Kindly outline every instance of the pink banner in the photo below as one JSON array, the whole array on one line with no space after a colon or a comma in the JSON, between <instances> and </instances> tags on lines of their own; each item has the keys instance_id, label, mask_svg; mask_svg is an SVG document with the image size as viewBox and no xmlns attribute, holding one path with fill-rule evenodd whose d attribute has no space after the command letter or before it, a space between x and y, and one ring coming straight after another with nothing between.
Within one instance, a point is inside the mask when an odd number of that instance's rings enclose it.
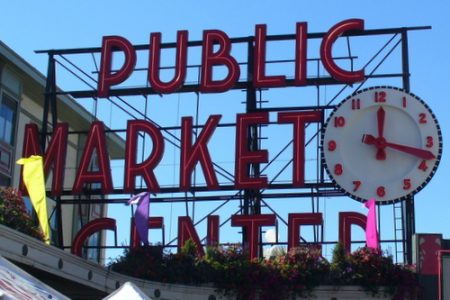
<instances>
[{"instance_id":1,"label":"pink banner","mask_svg":"<svg viewBox=\"0 0 450 300\"><path fill-rule=\"evenodd\" d=\"M365 235L366 233L366 246L370 248L377 249L379 249L379 242L377 229L376 214L376 203L375 199L370 199L363 205L369 209L367 217L366 230Z\"/></svg>"}]
</instances>

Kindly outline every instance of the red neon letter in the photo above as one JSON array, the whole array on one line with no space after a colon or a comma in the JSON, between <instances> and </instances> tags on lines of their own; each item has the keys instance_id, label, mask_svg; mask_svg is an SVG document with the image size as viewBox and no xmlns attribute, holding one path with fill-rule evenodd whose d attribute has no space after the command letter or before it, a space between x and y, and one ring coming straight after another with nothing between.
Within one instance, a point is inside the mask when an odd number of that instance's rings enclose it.
<instances>
[{"instance_id":1,"label":"red neon letter","mask_svg":"<svg viewBox=\"0 0 450 300\"><path fill-rule=\"evenodd\" d=\"M217 189L219 185L217 179L209 152L206 144L207 144L217 125L222 115L213 115L208 118L207 123L198 137L194 145L192 145L192 134L193 136L192 125L193 121L192 117L182 117L182 125L181 136L182 142L180 162L180 189L183 191L188 191L191 184L191 174L197 162L200 162L209 189Z\"/></svg>"},{"instance_id":2,"label":"red neon letter","mask_svg":"<svg viewBox=\"0 0 450 300\"><path fill-rule=\"evenodd\" d=\"M39 140L38 142L39 137L38 126L33 123L29 123L31 124L26 124L25 128L23 145L22 156L24 159L32 155L43 155L39 145ZM19 180L19 188L23 193L27 193L27 191L23 181L23 167L21 167L21 172ZM43 174L46 174L45 170Z\"/></svg>"},{"instance_id":3,"label":"red neon letter","mask_svg":"<svg viewBox=\"0 0 450 300\"><path fill-rule=\"evenodd\" d=\"M301 22L296 24L296 48L295 71L295 80L294 78L295 85L299 86L306 85L307 81L307 22Z\"/></svg>"},{"instance_id":4,"label":"red neon letter","mask_svg":"<svg viewBox=\"0 0 450 300\"><path fill-rule=\"evenodd\" d=\"M145 181L148 191L154 192L158 192L160 188L155 175L154 176L153 170L158 164L162 158L164 149L164 144L163 137L158 128L149 122L144 120L129 120L127 126L126 148L125 163L125 174L124 191L129 192L133 192L135 185L135 176L142 176ZM148 134L152 140L153 146L152 153L141 163L136 163L138 138L140 131Z\"/></svg>"},{"instance_id":5,"label":"red neon letter","mask_svg":"<svg viewBox=\"0 0 450 300\"><path fill-rule=\"evenodd\" d=\"M260 113L238 114L236 124L236 149L235 172L235 187L238 189L255 189L267 187L267 177L256 177L250 178L247 173L247 168L250 163L268 163L268 154L267 150L261 150L253 151L249 150L250 144L248 140L249 130L251 125L263 124L268 123L268 112L262 112Z\"/></svg>"},{"instance_id":6,"label":"red neon letter","mask_svg":"<svg viewBox=\"0 0 450 300\"><path fill-rule=\"evenodd\" d=\"M63 187L64 177L64 169L66 161L67 142L68 134L68 123L58 123L54 129L50 143L46 151L44 161L44 173L47 178L52 164L53 166L52 195L56 196L60 195ZM38 128L36 124L26 124L25 129L23 151L22 157L28 157L32 155L41 155L41 151L38 140ZM21 192L25 190L23 183L22 174L20 177L20 185Z\"/></svg>"},{"instance_id":7,"label":"red neon letter","mask_svg":"<svg viewBox=\"0 0 450 300\"><path fill-rule=\"evenodd\" d=\"M209 215L207 219L207 236L206 241L207 239L207 246L218 246L219 242L219 216L217 215Z\"/></svg>"},{"instance_id":8,"label":"red neon letter","mask_svg":"<svg viewBox=\"0 0 450 300\"><path fill-rule=\"evenodd\" d=\"M123 37L115 36L104 36L102 42L101 61L98 84L98 97L109 97L109 90L112 85L118 84L126 80L131 75L136 63L136 53L131 43ZM113 52L118 50L122 51L124 53L125 61L121 68L116 73L111 73L112 69L112 64Z\"/></svg>"},{"instance_id":9,"label":"red neon letter","mask_svg":"<svg viewBox=\"0 0 450 300\"><path fill-rule=\"evenodd\" d=\"M292 213L288 215L288 252L291 248L300 246L300 225L322 225L323 223L322 213Z\"/></svg>"},{"instance_id":10,"label":"red neon letter","mask_svg":"<svg viewBox=\"0 0 450 300\"><path fill-rule=\"evenodd\" d=\"M106 194L112 191L113 187L112 182L111 171L109 161L109 157L107 149L103 122L97 121L93 122L89 131L84 151L83 152L79 168L77 172L73 188L73 194L79 194L82 192L83 184L94 182L100 182L102 186L102 192ZM97 159L97 165L91 167L91 162L94 152ZM91 170L93 169L99 169L97 170Z\"/></svg>"},{"instance_id":11,"label":"red neon letter","mask_svg":"<svg viewBox=\"0 0 450 300\"><path fill-rule=\"evenodd\" d=\"M312 122L320 122L322 117L321 112L317 111L303 112L282 112L278 113L278 123L291 123L294 125L293 132L293 185L296 187L300 187L304 185L304 169L305 159L304 155L305 145L305 124Z\"/></svg>"},{"instance_id":12,"label":"red neon letter","mask_svg":"<svg viewBox=\"0 0 450 300\"><path fill-rule=\"evenodd\" d=\"M32 155L42 155L42 152L39 143L39 134L38 127L35 123L30 123L25 125L24 139L23 143L22 158L26 158Z\"/></svg>"},{"instance_id":13,"label":"red neon letter","mask_svg":"<svg viewBox=\"0 0 450 300\"><path fill-rule=\"evenodd\" d=\"M188 239L192 240L196 246L197 254L201 257L205 255L204 251L197 233L192 222L191 218L187 216L181 216L178 220L178 252L180 252L185 243Z\"/></svg>"},{"instance_id":14,"label":"red neon letter","mask_svg":"<svg viewBox=\"0 0 450 300\"><path fill-rule=\"evenodd\" d=\"M152 33L150 38L151 50L150 48L149 71L148 76L150 84L155 91L159 93L172 93L178 90L183 85L186 76L187 60L187 55L188 31L178 31L177 36L176 58L175 71L174 77L171 81L166 83L161 81L159 73L160 71L161 42L161 33Z\"/></svg>"},{"instance_id":15,"label":"red neon letter","mask_svg":"<svg viewBox=\"0 0 450 300\"><path fill-rule=\"evenodd\" d=\"M321 59L323 64L325 68L330 74L334 78L339 81L346 83L351 83L361 81L365 79L364 69L356 71L348 71L344 70L337 65L334 61L332 54L332 47L337 38L347 31L352 30L364 30L364 20L360 19L349 19L338 23L329 30L322 40L320 52L321 52Z\"/></svg>"},{"instance_id":16,"label":"red neon letter","mask_svg":"<svg viewBox=\"0 0 450 300\"><path fill-rule=\"evenodd\" d=\"M357 225L361 227L365 232L367 218L365 215L355 212L339 212L339 241L342 243L346 253L350 253L351 249L351 225Z\"/></svg>"},{"instance_id":17,"label":"red neon letter","mask_svg":"<svg viewBox=\"0 0 450 300\"><path fill-rule=\"evenodd\" d=\"M282 75L278 76L266 76L265 73L266 46L266 25L262 24L260 25L256 25L255 32L254 64L253 69L254 76L253 83L254 87L260 88L265 87L276 87L285 86L285 76Z\"/></svg>"},{"instance_id":18,"label":"red neon letter","mask_svg":"<svg viewBox=\"0 0 450 300\"><path fill-rule=\"evenodd\" d=\"M230 55L231 47L231 43L228 37L224 32L217 30L206 30L203 34L202 57L201 75L200 92L224 92L232 88L235 83L239 78L240 74L240 68L235 58ZM228 70L228 75L222 80L213 80L213 66L226 66ZM214 45L219 43L219 50L214 53Z\"/></svg>"},{"instance_id":19,"label":"red neon letter","mask_svg":"<svg viewBox=\"0 0 450 300\"><path fill-rule=\"evenodd\" d=\"M134 221L134 216L131 220L131 238L130 247L135 248L139 246L141 242L141 240L138 233L137 228ZM148 220L148 228L150 229L154 229L163 228L163 217L149 217Z\"/></svg>"},{"instance_id":20,"label":"red neon letter","mask_svg":"<svg viewBox=\"0 0 450 300\"><path fill-rule=\"evenodd\" d=\"M53 172L52 191L52 195L56 196L60 195L63 188L64 176L64 170L66 159L67 146L68 130L68 123L61 123L56 125L53 133L51 142L46 150L44 168L44 173L47 174L49 170L52 163L54 164Z\"/></svg>"},{"instance_id":21,"label":"red neon letter","mask_svg":"<svg viewBox=\"0 0 450 300\"><path fill-rule=\"evenodd\" d=\"M87 238L94 233L103 230L113 230L116 235L116 220L109 218L99 218L89 222L85 225L80 230L75 237L71 249L71 253L80 257L82 257L82 247Z\"/></svg>"},{"instance_id":22,"label":"red neon letter","mask_svg":"<svg viewBox=\"0 0 450 300\"><path fill-rule=\"evenodd\" d=\"M258 251L259 231L260 227L265 226L271 226L275 225L276 217L274 214L264 214L262 215L233 215L231 218L231 226L241 226L246 228L247 235L247 239L250 243L248 247L250 259L258 258Z\"/></svg>"}]
</instances>

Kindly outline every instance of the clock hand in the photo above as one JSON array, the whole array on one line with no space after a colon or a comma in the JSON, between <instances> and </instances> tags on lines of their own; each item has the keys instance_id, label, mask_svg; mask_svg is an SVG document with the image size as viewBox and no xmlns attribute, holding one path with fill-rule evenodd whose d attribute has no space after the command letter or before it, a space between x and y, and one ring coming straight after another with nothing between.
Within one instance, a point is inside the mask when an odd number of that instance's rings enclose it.
<instances>
[{"instance_id":1,"label":"clock hand","mask_svg":"<svg viewBox=\"0 0 450 300\"><path fill-rule=\"evenodd\" d=\"M425 160L433 159L435 158L434 154L430 151L418 148L392 143L386 142L386 146L403 152L416 156Z\"/></svg>"},{"instance_id":2,"label":"clock hand","mask_svg":"<svg viewBox=\"0 0 450 300\"><path fill-rule=\"evenodd\" d=\"M373 135L365 134L364 134L362 139L363 143L370 145L375 145L377 148L376 159L379 160L386 160L386 156L385 149L386 145L385 144L386 142L384 138L383 137L379 138L375 138Z\"/></svg>"},{"instance_id":3,"label":"clock hand","mask_svg":"<svg viewBox=\"0 0 450 300\"><path fill-rule=\"evenodd\" d=\"M384 130L385 112L382 106L380 106L377 112L377 117L378 133L378 137L381 138L383 137L384 131Z\"/></svg>"},{"instance_id":4,"label":"clock hand","mask_svg":"<svg viewBox=\"0 0 450 300\"><path fill-rule=\"evenodd\" d=\"M384 138L382 139L378 139L373 136L374 135L364 134L362 140L365 144L371 145L375 145L378 149L388 147L416 156L425 160L433 159L435 158L434 154L430 151L414 147L398 144L387 142L386 142Z\"/></svg>"},{"instance_id":5,"label":"clock hand","mask_svg":"<svg viewBox=\"0 0 450 300\"><path fill-rule=\"evenodd\" d=\"M378 134L378 138L380 139L384 139L384 130L385 116L385 112L382 106L381 105L377 111L377 120ZM377 160L385 160L386 158L386 153L384 147L378 147L376 156Z\"/></svg>"}]
</instances>

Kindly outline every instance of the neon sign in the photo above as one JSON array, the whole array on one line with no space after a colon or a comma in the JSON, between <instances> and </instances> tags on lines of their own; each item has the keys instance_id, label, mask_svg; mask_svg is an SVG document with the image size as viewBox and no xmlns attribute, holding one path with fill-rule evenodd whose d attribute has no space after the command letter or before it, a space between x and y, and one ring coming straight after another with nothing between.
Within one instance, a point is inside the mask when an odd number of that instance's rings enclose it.
<instances>
[{"instance_id":1,"label":"neon sign","mask_svg":"<svg viewBox=\"0 0 450 300\"><path fill-rule=\"evenodd\" d=\"M249 42L248 61L238 62L232 51L234 40L221 30L204 30L202 41L190 42L188 31L177 31L177 41L169 46L175 50L173 77L166 81L161 78L161 52L168 46L161 43L162 33L150 33L150 45L134 45L122 36L107 36L103 38L100 54L100 64L96 90L78 91L81 97L105 98L119 95L142 95L141 91L159 94L177 93L186 88L189 74L188 57L191 47L200 47L200 54L197 58L199 84L183 91L202 93L223 93L243 86L258 89L293 86L300 87L312 84L312 78L307 76L308 30L306 22L298 22L295 28L293 74L268 75L266 58L267 44L271 40L267 33L267 25L255 25L254 36L245 38L244 42ZM260 110L236 114L235 120L234 143L228 151L233 153L234 172L230 172L233 181L232 186L221 186L215 164L208 145L221 124L222 114L210 114L202 125L194 125L194 117L181 117L181 124L176 130L180 130L179 169L177 169L179 180L171 192L188 192L199 188L191 182L196 165L200 165L206 183L200 191L237 190L264 190L272 188L270 178L260 174L249 175L250 166L269 163L269 150L249 147L252 137L249 133L253 128L270 124L285 125L289 130L282 133L292 138L292 169L288 182L283 188L305 188L305 154L306 126L311 123L324 123L323 107L312 108L271 111L270 116L277 119L269 121L269 111ZM102 194L117 193L135 193L138 189L135 184L139 176L145 184L145 191L153 193L165 193L164 187L154 171L161 163L166 147L162 129L151 122L137 119L128 121L126 129L123 176L123 189L114 189L106 139L107 129L102 122L96 121L91 124L71 188L70 195L83 194L86 187L94 182L100 185ZM369 77L363 68L359 70L347 70L337 64L332 54L335 42L342 35L364 34L364 21L360 19L349 19L335 24L325 34L313 36L321 38L319 59L334 84L350 84L363 81ZM68 124L61 123L53 125L53 133L45 152L45 174L53 170L51 194L55 196L64 195L64 175L68 138ZM242 227L252 257L257 256L258 233L262 226L274 226L276 217L272 214L234 215L230 218L232 226ZM318 213L289 213L287 243L289 248L300 244L300 227L306 225L323 225L322 215ZM365 226L365 216L351 212L340 212L339 239L350 250L350 225ZM138 50L149 52L145 67L146 77L145 88L121 89L136 70ZM115 219L99 220L82 228L72 246L74 253L78 253L86 237L96 231L104 229L116 230ZM28 124L25 129L23 156L42 153L37 125ZM178 219L178 247L188 238L194 240L201 255L201 244L191 219L185 215ZM206 244L213 245L219 242L219 216L209 215L208 219ZM144 157L138 157L139 137L144 135L151 140L151 151ZM149 220L149 228L161 228L164 223L162 217L151 216ZM132 223L130 246L137 246L140 242ZM243 83L241 76L245 64L250 75ZM123 61L118 67L113 61L116 53L123 57ZM88 166L95 156L98 168L93 170ZM221 69L221 77L214 76L217 69ZM197 137L194 141L192 132L197 128ZM324 84L317 77L317 85Z\"/></svg>"},{"instance_id":2,"label":"neon sign","mask_svg":"<svg viewBox=\"0 0 450 300\"><path fill-rule=\"evenodd\" d=\"M148 191L156 193L160 191L159 183L153 171L161 160L164 152L164 140L160 130L153 124L144 120L129 120L127 126L123 193L132 193L135 189L135 180L139 175L144 179ZM205 93L218 93L228 91L239 78L240 71L239 64L231 55L231 41L224 32L217 30L207 30L203 32L200 86L199 91ZM221 119L221 115L210 115L196 141L192 142L193 117L183 117L181 129L180 176L179 191L189 191L191 186L191 175L197 163L201 165L205 177L208 190L216 190L220 188L207 145ZM110 193L113 189L112 178L105 135L105 127L102 122L96 121L91 124L86 143L76 175L72 190L74 194L82 193L84 184L100 183L104 194ZM247 131L252 126L266 125L269 121L269 112L237 114L236 119L234 188L239 189L262 189L268 187L267 177L249 177L246 171L249 164L268 163L268 150L249 151ZM98 97L108 97L112 87L125 81L133 72L136 62L136 53L132 44L123 37L111 36L103 38L100 71L98 77ZM179 31L177 35L175 74L170 82L162 82L159 77L161 46L161 33L152 33L150 37L148 79L152 88L159 93L175 93L184 83L187 71L188 31ZM292 112L279 112L277 122L291 124L294 148L293 157L292 187L304 187L304 171L305 124L323 121L322 112L317 109L312 111ZM336 24L324 35L320 49L320 55L323 65L334 79L343 83L352 83L364 80L364 70L352 71L344 70L336 64L332 56L332 47L337 38L348 31L364 30L364 21L360 19L349 19ZM62 190L65 158L67 145L68 124L57 124L45 157L45 166L46 174L52 163L57 176L53 176L52 195L59 196ZM253 61L247 63L253 66L253 86L258 88L286 86L286 75L269 76L265 74L266 25L256 25L255 29ZM294 85L301 86L306 84L307 23L297 23L296 28L295 78ZM34 154L41 154L38 141L38 131L36 125L28 125L25 130L23 157ZM144 133L150 136L153 146L151 154L140 163L136 162L138 135ZM114 51L121 51L124 55L124 62L117 71L112 72L112 60ZM228 70L224 79L213 80L213 67L222 66ZM94 153L98 161L98 170L92 171L88 166ZM218 51L214 50L218 44Z\"/></svg>"},{"instance_id":3,"label":"neon sign","mask_svg":"<svg viewBox=\"0 0 450 300\"><path fill-rule=\"evenodd\" d=\"M223 32L219 30L205 30L203 34L199 92L206 93L218 93L225 92L232 88L238 80L240 75L240 68L238 62L231 54L231 42L229 37ZM132 44L125 38L118 36L107 36L103 38L101 54L101 65L98 77L98 97L108 97L112 87L125 81L133 72L136 62L136 52ZM180 30L177 34L175 72L173 79L167 82L161 81L160 77L161 33L151 33L150 38L148 73L148 82L155 92L162 94L174 93L183 86L187 74L188 32ZM325 68L334 79L343 83L351 83L363 81L365 77L364 70L351 71L345 70L337 65L332 55L333 44L339 36L349 31L364 30L364 21L360 19L349 19L338 23L331 28L323 38L320 49L320 57ZM253 61L248 61L249 66L253 65L253 73L252 84L256 88L283 87L287 85L286 75L266 75L265 57L266 53L266 25L255 25ZM295 71L293 85L298 86L304 86L307 82L307 23L301 22L296 24ZM123 53L124 61L117 71L112 70L113 54L116 50ZM228 70L225 78L218 80L213 80L213 67L223 66ZM218 51L214 50L218 45Z\"/></svg>"},{"instance_id":4,"label":"neon sign","mask_svg":"<svg viewBox=\"0 0 450 300\"><path fill-rule=\"evenodd\" d=\"M154 172L164 153L164 139L159 129L150 122L143 120L129 120L127 128L124 175L124 193L131 193L135 191L135 180L139 175L144 179L148 192L160 193L160 186ZM200 163L204 173L208 190L216 190L220 188L207 144L220 120L221 115L211 115L194 143L192 141L192 117L182 117L180 163L180 174L179 191L189 191L191 187L191 175L197 163ZM84 185L92 183L100 183L103 195L113 192L112 176L106 141L104 123L95 120L91 125L72 189L73 194L82 194ZM247 147L248 143L247 133L250 126L268 124L268 112L256 113L238 114L236 118L235 167L235 180L234 185L236 189L257 189L268 188L268 181L266 177L250 177L245 170L251 163L268 163L268 150L249 151ZM313 122L320 122L323 114L319 111L305 111L303 112L278 112L278 122L292 124L293 128L292 134L294 147L293 158L292 187L304 187L305 157L304 153L305 141L305 124ZM56 127L45 156L45 173L47 174L53 164L55 174L52 185L52 195L57 196L61 194L64 178L63 174L68 135L68 124L60 123ZM41 155L38 140L38 130L36 124L28 124L25 129L23 156ZM151 138L153 145L152 153L140 163L135 162L138 144L138 134L148 134ZM93 171L88 166L94 154L97 158L98 170Z\"/></svg>"},{"instance_id":5,"label":"neon sign","mask_svg":"<svg viewBox=\"0 0 450 300\"><path fill-rule=\"evenodd\" d=\"M246 233L244 238L249 242L248 249L250 259L258 257L259 232L262 226L275 226L276 214L262 214L260 215L235 215L231 216L231 226L235 226L244 228ZM301 226L312 225L323 225L323 218L321 213L290 213L288 216L288 249L299 246L300 244L300 230ZM99 218L88 223L79 231L74 240L71 250L73 254L81 256L81 249L83 244L90 235L101 230L117 230L116 221L110 218ZM339 215L339 239L342 243L346 252L350 252L351 244L351 226L355 225L365 229L367 218L365 215L355 212L341 212ZM197 255L202 256L205 254L199 237L191 218L187 216L180 216L178 219L178 251L189 238L196 244ZM207 221L207 229L206 246L215 246L219 244L219 216L215 215L209 215ZM148 217L148 228L163 228L163 217ZM131 247L135 247L139 245L141 241L137 233L135 225L132 219L131 228Z\"/></svg>"}]
</instances>

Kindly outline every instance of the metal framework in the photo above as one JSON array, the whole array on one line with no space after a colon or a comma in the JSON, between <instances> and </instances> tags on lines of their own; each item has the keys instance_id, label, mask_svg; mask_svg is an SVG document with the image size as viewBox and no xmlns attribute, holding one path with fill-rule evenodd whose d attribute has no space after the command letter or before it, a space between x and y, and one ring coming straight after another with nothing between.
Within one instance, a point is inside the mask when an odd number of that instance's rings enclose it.
<instances>
[{"instance_id":1,"label":"metal framework","mask_svg":"<svg viewBox=\"0 0 450 300\"><path fill-rule=\"evenodd\" d=\"M241 78L232 89L245 91L245 112L267 111L272 113L280 111L321 110L327 115L344 95L354 92L376 80L398 80L406 91L410 91L410 79L408 45L408 32L415 30L425 30L431 27L410 27L369 30L358 32L349 32L345 37L347 44L347 55L335 58L349 63L352 67L359 58L352 55L351 38L362 37L381 37L387 41L370 55L363 66L366 71L366 80L353 86L345 85L326 75L321 76L320 60L316 58L308 58L308 64L317 67L316 76L308 75L307 86L316 88L316 104L299 106L270 106L271 102L264 99L267 90L256 89L252 85L253 37L231 38L232 45L247 45L247 67L246 78ZM204 186L194 184L190 192L182 194L176 186L166 186L161 188L161 193L151 201L157 203L186 202L186 214L189 214L188 204L207 201L214 207L208 215L217 212L226 202L235 201L239 202L237 214L260 214L262 209L275 213L282 222L287 223L269 203L270 199L290 199L295 198L310 199L312 212L321 211L320 198L339 197L345 195L335 187L324 171L318 147L320 143L320 131L324 124L323 120L315 129L305 144L315 146L315 181L306 183L305 187L292 189L292 185L275 180L293 161L287 161L278 173L273 175L267 190L236 190L232 184L222 184L219 192L209 193ZM58 95L69 95L77 101L84 99L92 99L96 108L97 94L94 75L98 70L85 70L70 59L75 55L91 55L96 69L97 67L95 55L99 55L101 48L81 48L77 49L49 50L37 51L48 55L48 68L44 110L42 121L42 148L45 149L47 138L50 134L49 125L55 127L58 117ZM394 220L394 239L380 241L395 243L395 259L412 262L412 236L415 232L414 198L405 201L392 204ZM125 101L122 97L133 96L143 96L146 100L149 95L159 97L151 87L119 87L110 91L111 104L129 114L131 118L139 118L154 122L145 114L136 109L130 101ZM71 245L63 245L61 209L63 205L77 205L79 200L68 187L56 201L56 209L60 247L65 248ZM110 204L125 203L130 197L117 187L113 192L114 197L109 198L98 190L92 189L88 193L92 195L100 195L99 199L85 199L82 203L105 203ZM57 87L57 67L62 68L80 82L85 88L63 91ZM249 141L248 148L253 151L261 149L261 144L264 140L264 128L254 125L248 132ZM399 52L401 68L399 72L379 71L384 62L391 57L393 52ZM259 176L272 164L274 160L290 147L291 141L276 154L267 165L253 164L247 171L249 175ZM165 140L178 148L180 141L172 132L180 130L180 126L159 126L165 134ZM197 93L197 114L200 104L199 83L186 83L177 93ZM295 41L295 35L274 35L266 37L268 42ZM218 164L214 162L215 172L232 182L233 174ZM336 243L323 239L323 228L314 228L314 241L307 242ZM328 86L338 90L322 104L319 100L324 97L320 90ZM308 33L308 42L322 38L325 33ZM282 65L292 60L268 60L267 63ZM162 43L162 49L175 49L176 43ZM198 47L202 45L202 41L190 41L187 47ZM149 45L135 45L135 51L148 50ZM289 88L294 86L293 79L287 78L286 83ZM225 123L218 127L234 127L234 123ZM201 128L197 119L194 135ZM295 87L295 91L301 95L302 87ZM171 246L175 238L163 246ZM87 132L73 132L70 134L87 134ZM110 131L119 133L124 131L115 129ZM206 219L206 216L194 223L199 223ZM134 192L145 191L145 187ZM189 68L199 67L191 64ZM93 114L97 117L95 108Z\"/></svg>"}]
</instances>

